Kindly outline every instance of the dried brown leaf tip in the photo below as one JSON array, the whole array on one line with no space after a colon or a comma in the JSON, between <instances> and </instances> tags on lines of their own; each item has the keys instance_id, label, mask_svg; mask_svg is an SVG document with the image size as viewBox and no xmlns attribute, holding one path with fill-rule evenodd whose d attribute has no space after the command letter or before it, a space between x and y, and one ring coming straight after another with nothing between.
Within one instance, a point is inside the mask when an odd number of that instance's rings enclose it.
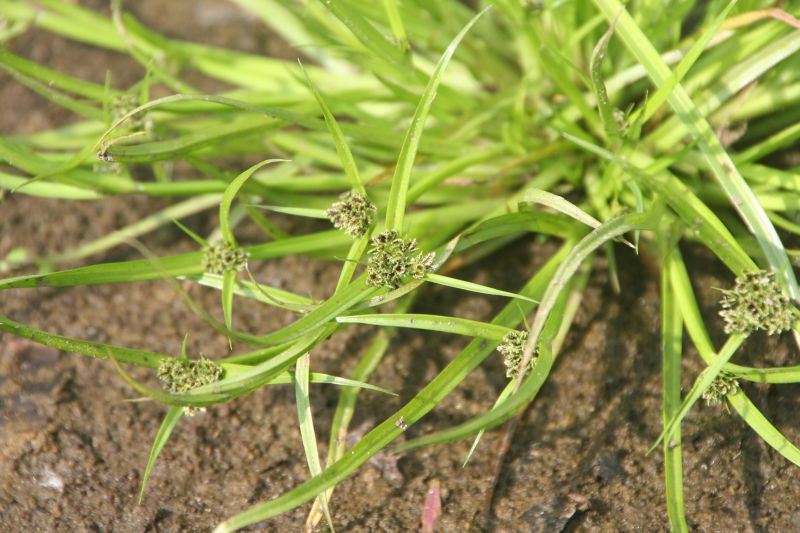
<instances>
[{"instance_id":1,"label":"dried brown leaf tip","mask_svg":"<svg viewBox=\"0 0 800 533\"><path fill-rule=\"evenodd\" d=\"M243 250L224 241L218 241L206 248L202 263L203 269L209 273L221 275L229 271L242 271L246 266L248 254Z\"/></svg>"},{"instance_id":2,"label":"dried brown leaf tip","mask_svg":"<svg viewBox=\"0 0 800 533\"><path fill-rule=\"evenodd\" d=\"M325 213L336 228L344 231L349 235L353 237L360 237L366 234L372 223L372 217L377 209L364 195L357 193L352 192L344 194L340 197L340 201L334 203Z\"/></svg>"},{"instance_id":3,"label":"dried brown leaf tip","mask_svg":"<svg viewBox=\"0 0 800 533\"><path fill-rule=\"evenodd\" d=\"M722 403L727 395L737 393L739 389L738 381L734 375L726 372L721 372L714 380L708 388L703 393L701 398L705 401L707 405L712 406L718 405Z\"/></svg>"},{"instance_id":4,"label":"dried brown leaf tip","mask_svg":"<svg viewBox=\"0 0 800 533\"><path fill-rule=\"evenodd\" d=\"M517 377L519 370L519 366L522 362L524 353L524 349L528 338L528 332L515 330L507 334L497 349L504 357L503 360L506 367L506 377L510 378ZM534 367L538 358L535 353L530 362L530 370Z\"/></svg>"},{"instance_id":5,"label":"dried brown leaf tip","mask_svg":"<svg viewBox=\"0 0 800 533\"><path fill-rule=\"evenodd\" d=\"M778 285L773 272L763 271L756 271L743 274L736 278L735 287L730 290L723 290L724 296L721 302L720 316L725 320L725 332L729 334L736 333L748 334L756 330L764 330L771 336L791 329L795 321L795 316L791 302Z\"/></svg>"},{"instance_id":6,"label":"dried brown leaf tip","mask_svg":"<svg viewBox=\"0 0 800 533\"><path fill-rule=\"evenodd\" d=\"M415 239L402 239L396 230L387 230L372 238L367 267L367 284L373 286L382 286L394 289L402 285L404 280L409 278L422 279L432 267L434 258L434 253L426 253L418 248Z\"/></svg>"}]
</instances>

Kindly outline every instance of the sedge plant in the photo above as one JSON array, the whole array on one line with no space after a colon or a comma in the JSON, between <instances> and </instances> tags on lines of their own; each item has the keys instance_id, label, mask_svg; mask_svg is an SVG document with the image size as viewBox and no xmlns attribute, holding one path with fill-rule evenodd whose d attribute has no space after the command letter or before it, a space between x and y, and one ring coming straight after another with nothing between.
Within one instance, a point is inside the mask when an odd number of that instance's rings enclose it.
<instances>
[{"instance_id":1,"label":"sedge plant","mask_svg":"<svg viewBox=\"0 0 800 533\"><path fill-rule=\"evenodd\" d=\"M307 522L335 528L336 486L428 413L488 357L505 362L508 385L486 412L453 427L404 441L394 452L471 437L475 451L484 432L505 422L533 402L549 376L572 319L595 257L604 253L615 280L615 248L624 245L658 258L661 288L663 375L663 433L652 449L662 445L668 523L673 531L687 531L682 484L681 421L700 399L732 409L769 446L800 467L800 451L748 400L746 381L780 385L800 382L800 367L749 367L731 362L753 331L797 335L799 290L793 267L800 252L788 246L800 233L800 174L787 155L800 137L795 117L800 116L800 26L790 5L781 10L761 0L678 2L665 14L665 3L652 0L492 1L234 0L291 45L301 47L305 63L258 56L160 36L114 2L110 18L63 0L6 0L0 4L3 43L33 27L89 45L128 54L146 68L147 76L132 87L95 84L52 70L0 47L0 67L15 80L81 118L76 124L31 134L0 136L0 186L7 194L57 198L66 205L118 195L143 195L167 199L167 208L68 252L35 257L20 246L3 258L0 290L168 280L183 280L219 290L223 322L202 316L232 343L250 349L240 354L163 354L61 336L0 316L1 331L71 352L109 361L138 393L168 406L144 470L142 497L152 468L183 416L271 385L292 384L310 479L277 498L232 513L215 531L232 532L315 500ZM469 336L473 340L405 405L348 448L346 437L361 391L391 393L368 383L400 327ZM451 277L459 266L496 253L529 234L559 243L558 250L514 293ZM249 265L292 255L320 257L341 273L334 290L320 301L263 283L250 272ZM719 296L727 341L715 347L698 305L680 246L686 242L708 249L730 273L731 283ZM432 284L507 300L507 305L489 322L414 312L414 300ZM373 325L376 333L349 377L313 373L314 349L336 332L355 324ZM296 320L276 331L244 332L235 327L236 302L244 298L293 312ZM332 424L327 457L321 460L309 400L317 383L343 386ZM157 257L138 244L137 238L170 223L178 225L197 248L192 252ZM684 336L693 344L706 366L683 397L680 390ZM273 223L275 214L328 220L329 228L302 234L289 234ZM219 231L208 239L195 234L180 219L214 209L219 213ZM126 243L135 245L145 258L117 263L92 263L95 254ZM183 78L188 68L231 87L217 94L204 94ZM263 231L263 242L242 246L234 233L248 219ZM124 368L129 365L152 369L152 384L135 381ZM230 155L262 161L246 169L229 167ZM170 162L184 162L203 178L186 178ZM150 166L154 180L132 170ZM69 261L84 261L85 267L62 269ZM156 85L169 96L150 98Z\"/></svg>"}]
</instances>

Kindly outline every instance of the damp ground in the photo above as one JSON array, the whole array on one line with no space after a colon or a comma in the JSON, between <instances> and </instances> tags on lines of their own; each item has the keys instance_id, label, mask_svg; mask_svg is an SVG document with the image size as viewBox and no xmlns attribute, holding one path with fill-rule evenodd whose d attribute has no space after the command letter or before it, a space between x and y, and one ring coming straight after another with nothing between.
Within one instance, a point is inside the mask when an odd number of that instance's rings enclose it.
<instances>
[{"instance_id":1,"label":"damp ground","mask_svg":"<svg viewBox=\"0 0 800 533\"><path fill-rule=\"evenodd\" d=\"M143 504L137 504L138 487L151 443L166 409L158 404L125 401L136 396L108 362L65 353L0 334L0 522L4 531L207 532L219 521L258 502L274 498L308 478L290 386L273 386L182 421L155 466ZM607 264L598 259L574 326L550 378L518 428L499 479L489 521L474 529L503 532L666 532L662 454L644 455L660 431L659 286L647 259L619 249L621 295L612 292ZM800 525L800 487L795 467L763 443L741 420L719 408L695 408L683 424L686 509L692 532L790 532ZM226 342L186 308L168 283L154 282L59 289L29 289L0 292L0 314L55 333L175 354L187 332L190 353L226 354ZM496 433L491 432L467 467L461 467L469 441L374 458L338 487L331 504L339 531L402 532L418 530L426 491L435 479L441 484L443 512L438 531L461 532L484 504ZM165 206L162 201L132 196L72 203L13 195L0 202L0 256L21 245L34 255L63 251L117 229ZM351 427L354 439L393 413L457 354L467 341L440 333L401 331L371 381L400 393L395 399L363 392ZM147 1L133 5L133 12L148 25L172 37L194 39L266 55L292 55L292 51L264 31L258 22L227 2ZM102 84L107 68L118 88L135 82L143 71L127 58L32 31L13 42L12 50L49 66ZM499 355L490 358L432 412L407 431L408 438L451 426L486 410L506 383ZM457 272L458 277L508 290L517 289L556 248L531 239L516 242L493 258ZM67 114L0 74L0 130L4 134L36 131L72 120ZM320 298L329 294L339 273L335 265L303 257L289 257L254 265L257 276L269 284ZM800 443L800 385L744 385L745 392L791 441ZM489 320L504 302L443 288L431 288L415 305L414 312L450 314L478 320ZM312 353L313 370L347 375L375 331L361 326L336 335ZM719 288L733 283L717 262L702 252L684 249L701 303L719 346L722 328L714 313ZM797 363L789 340L753 336L736 362L769 365ZM287 325L292 316L249 302L237 302L236 323L244 330L264 333ZM326 442L338 390L321 385L313 390L313 410L320 442ZM161 255L189 251L193 245L177 229L165 228L147 237L144 244ZM250 529L260 531L302 531L309 504ZM687 346L684 362L684 391L702 368L698 355ZM138 252L124 245L91 258L92 262L135 259ZM216 313L219 295L207 289L186 286L194 299ZM216 219L212 212L187 220L200 233L213 229ZM243 227L242 240L259 238L256 229ZM285 218L277 221L293 231L308 231Z\"/></svg>"}]
</instances>

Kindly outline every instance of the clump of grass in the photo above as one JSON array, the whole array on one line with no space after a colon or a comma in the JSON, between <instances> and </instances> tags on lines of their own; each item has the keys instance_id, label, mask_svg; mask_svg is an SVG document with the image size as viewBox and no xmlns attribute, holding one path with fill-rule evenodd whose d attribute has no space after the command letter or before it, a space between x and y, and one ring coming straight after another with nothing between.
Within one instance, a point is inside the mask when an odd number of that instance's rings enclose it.
<instances>
[{"instance_id":1,"label":"clump of grass","mask_svg":"<svg viewBox=\"0 0 800 533\"><path fill-rule=\"evenodd\" d=\"M416 239L403 239L396 230L385 230L371 239L371 247L368 253L367 274L367 284L376 287L398 288L408 279L422 279L431 269L434 259L434 253L426 253L418 248Z\"/></svg>"},{"instance_id":2,"label":"clump of grass","mask_svg":"<svg viewBox=\"0 0 800 533\"><path fill-rule=\"evenodd\" d=\"M760 270L753 272L747 272L737 277L734 288L730 290L723 290L724 296L720 303L721 309L720 314L725 322L725 332L730 334L735 333L741 333L748 334L757 330L764 330L769 335L774 335L791 329L796 319L792 304L789 298L778 285L773 272Z\"/></svg>"},{"instance_id":3,"label":"clump of grass","mask_svg":"<svg viewBox=\"0 0 800 533\"><path fill-rule=\"evenodd\" d=\"M325 212L326 215L337 229L340 229L352 237L362 237L368 232L373 220L373 216L377 209L365 196L359 193L349 192L341 196L340 200L331 205Z\"/></svg>"},{"instance_id":4,"label":"clump of grass","mask_svg":"<svg viewBox=\"0 0 800 533\"><path fill-rule=\"evenodd\" d=\"M0 47L0 67L20 83L80 117L82 123L28 135L0 136L0 189L66 201L91 201L114 195L147 195L173 203L145 218L77 248L38 259L18 247L0 260L0 268L41 267L40 273L0 279L0 290L168 279L190 307L232 342L252 350L197 361L55 335L0 317L0 330L89 356L152 369L167 381L167 392L126 379L139 392L170 406L152 446L143 481L185 412L236 399L265 386L293 385L310 480L275 499L257 504L218 525L219 533L236 530L315 500L306 527L336 520L330 506L336 485L409 428L403 449L478 436L511 418L536 399L567 335L597 255L605 254L613 290L625 290L616 277L616 243L644 250L660 274L664 381L663 446L667 520L673 531L688 532L683 501L681 422L699 399L726 404L780 455L800 466L800 450L769 422L738 385L742 379L777 385L800 382L797 367L749 367L730 363L753 330L774 334L797 327L790 303L800 301L800 291L789 260L800 252L783 246L786 236L799 236L797 169L775 163L792 150L800 135L793 118L800 115L795 53L800 51L800 23L793 15L759 2L680 2L666 18L659 2L495 2L494 9L477 11L461 0L310 3L286 0L278 11L259 1L238 2L310 59L310 66L165 38L145 28L115 2L111 19L64 0L0 2L0 16L13 31L0 29L0 41L12 39L31 25L91 45L128 53L149 71L139 83L123 88L91 83L48 69ZM346 438L361 389L385 392L367 383L401 326L471 336L472 342L395 413L348 449ZM509 384L484 414L423 437L413 435L415 424L496 350L504 356ZM530 233L559 247L516 291L505 291L448 276L478 259L516 252L512 243ZM319 300L237 275L249 262L274 261L292 255L314 256L341 267L337 286ZM738 281L723 295L726 343L716 348L697 304L681 245L706 248ZM60 266L126 243L175 221L204 251L58 271ZM488 322L413 312L414 299L431 284L512 300ZM335 332L355 322L381 327L348 378L311 373L314 350ZM296 321L275 331L247 333L234 329L235 304L241 297L296 313ZM320 461L310 399L315 383L345 384L331 427L327 461ZM220 290L224 325L193 303L175 279ZM706 367L682 399L680 383L685 332ZM287 233L271 218L275 214L331 220L336 230ZM177 220L219 209L219 227L205 239ZM234 88L221 94L204 94L184 78L185 67ZM246 222L264 233L251 245L240 245L233 233ZM745 132L733 146L722 146L715 132L730 128ZM229 167L233 155L263 161L245 170ZM151 99L152 88L171 95Z\"/></svg>"}]
</instances>

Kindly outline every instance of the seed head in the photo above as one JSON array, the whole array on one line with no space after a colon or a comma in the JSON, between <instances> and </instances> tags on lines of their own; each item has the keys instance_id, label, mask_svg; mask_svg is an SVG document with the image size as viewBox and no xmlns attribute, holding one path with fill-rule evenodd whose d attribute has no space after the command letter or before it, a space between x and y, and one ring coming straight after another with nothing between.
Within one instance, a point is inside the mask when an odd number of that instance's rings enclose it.
<instances>
[{"instance_id":1,"label":"seed head","mask_svg":"<svg viewBox=\"0 0 800 533\"><path fill-rule=\"evenodd\" d=\"M162 380L166 388L173 393L182 393L219 380L223 372L223 368L217 363L209 359L202 357L198 360L191 360L184 358L165 358L160 361L157 373L158 378ZM192 416L199 411L204 412L204 408L187 407L186 415Z\"/></svg>"},{"instance_id":2,"label":"seed head","mask_svg":"<svg viewBox=\"0 0 800 533\"><path fill-rule=\"evenodd\" d=\"M228 271L242 271L245 267L247 260L248 254L240 248L235 247L224 241L218 241L206 248L202 263L204 270L209 273L218 274L223 274Z\"/></svg>"},{"instance_id":3,"label":"seed head","mask_svg":"<svg viewBox=\"0 0 800 533\"><path fill-rule=\"evenodd\" d=\"M363 195L358 193L351 192L345 194L340 197L340 201L334 203L325 213L337 229L341 229L349 235L353 237L361 237L368 231L372 221L372 214L376 211L376 207Z\"/></svg>"},{"instance_id":4,"label":"seed head","mask_svg":"<svg viewBox=\"0 0 800 533\"><path fill-rule=\"evenodd\" d=\"M199 360L192 360L184 358L165 358L161 360L156 374L164 383L172 393L182 393L218 380L224 370L219 364L202 356Z\"/></svg>"},{"instance_id":5,"label":"seed head","mask_svg":"<svg viewBox=\"0 0 800 533\"><path fill-rule=\"evenodd\" d=\"M522 363L525 345L528 338L528 332L515 330L507 334L497 349L504 357L503 361L506 367L506 377L511 378L518 376L519 366ZM538 358L534 355L530 362L530 370L534 367Z\"/></svg>"},{"instance_id":6,"label":"seed head","mask_svg":"<svg viewBox=\"0 0 800 533\"><path fill-rule=\"evenodd\" d=\"M703 392L702 399L710 406L718 405L722 403L727 395L737 393L739 389L738 381L734 375L726 372L721 372L714 380L710 386Z\"/></svg>"},{"instance_id":7,"label":"seed head","mask_svg":"<svg viewBox=\"0 0 800 533\"><path fill-rule=\"evenodd\" d=\"M402 285L404 279L411 278L421 280L432 267L434 258L433 252L426 254L417 248L416 239L408 240L401 238L396 230L386 230L372 238L367 268L368 277L367 284L373 286L383 286L394 289Z\"/></svg>"},{"instance_id":8,"label":"seed head","mask_svg":"<svg viewBox=\"0 0 800 533\"><path fill-rule=\"evenodd\" d=\"M111 116L112 122L115 122L135 109L140 106L137 97L129 94L123 94L111 99L109 110ZM148 131L152 128L152 122L147 113L140 112L130 118L123 127L130 130L137 131L143 130Z\"/></svg>"},{"instance_id":9,"label":"seed head","mask_svg":"<svg viewBox=\"0 0 800 533\"><path fill-rule=\"evenodd\" d=\"M790 300L781 290L776 282L774 273L762 270L743 274L737 278L733 290L723 290L724 296L721 302L720 316L725 320L725 333L741 333L748 334L755 330L766 330L770 336L792 328L795 318Z\"/></svg>"}]
</instances>

